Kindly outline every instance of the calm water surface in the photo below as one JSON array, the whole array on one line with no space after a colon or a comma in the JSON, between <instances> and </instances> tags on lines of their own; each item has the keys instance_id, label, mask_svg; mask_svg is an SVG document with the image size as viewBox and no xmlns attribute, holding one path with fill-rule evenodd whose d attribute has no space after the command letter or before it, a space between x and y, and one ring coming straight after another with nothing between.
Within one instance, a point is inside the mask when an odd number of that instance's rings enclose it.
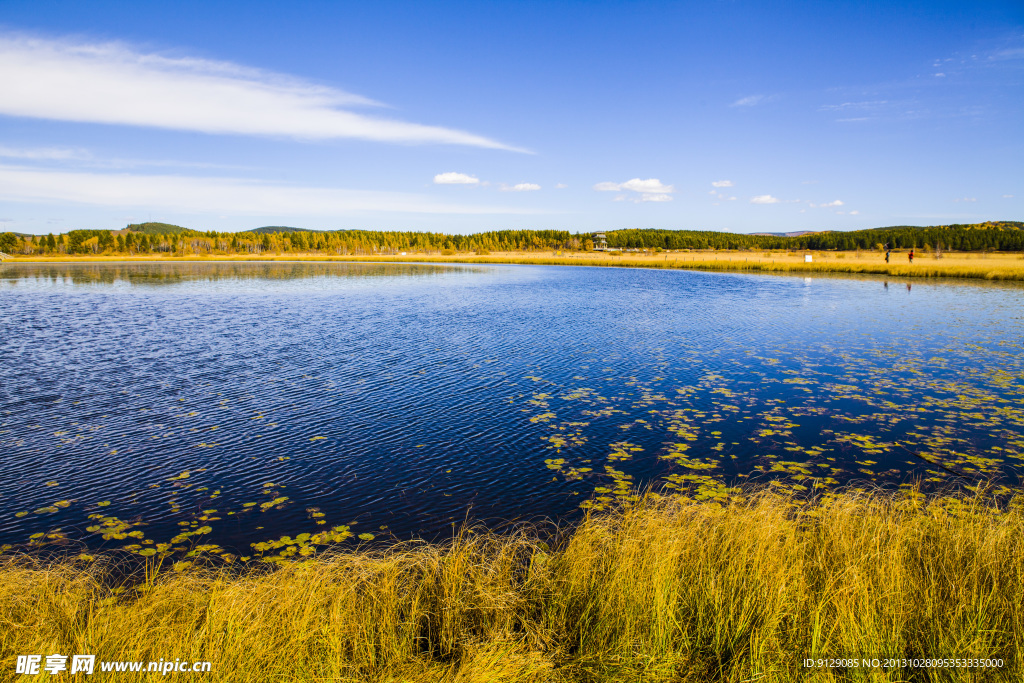
<instances>
[{"instance_id":1,"label":"calm water surface","mask_svg":"<svg viewBox=\"0 0 1024 683\"><path fill-rule=\"evenodd\" d=\"M775 479L788 488L827 488L852 482L972 481L986 476L1016 487L1024 446L1024 289L1017 287L591 268L286 263L208 264L3 264L0 273L0 544L48 543L67 538L98 547L189 548L202 543L250 556L253 543L347 526L356 534L437 537L468 518L489 521L568 517L630 494L631 487L650 484L700 496L720 496L739 483Z\"/></svg>"}]
</instances>

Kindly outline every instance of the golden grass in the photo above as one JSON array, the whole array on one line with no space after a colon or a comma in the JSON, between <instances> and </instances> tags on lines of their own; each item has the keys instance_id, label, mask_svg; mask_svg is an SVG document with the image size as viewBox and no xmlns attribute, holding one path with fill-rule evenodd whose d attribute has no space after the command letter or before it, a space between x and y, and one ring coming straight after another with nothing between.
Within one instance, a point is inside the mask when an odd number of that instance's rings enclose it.
<instances>
[{"instance_id":1,"label":"golden grass","mask_svg":"<svg viewBox=\"0 0 1024 683\"><path fill-rule=\"evenodd\" d=\"M585 519L553 549L527 530L505 535L466 531L448 544L406 544L380 551L342 551L268 571L227 569L152 572L132 590L112 589L102 564L9 560L0 567L0 647L7 676L16 654L94 653L98 660L210 660L214 670L194 678L211 681L522 682L561 681L830 681L850 680L937 681L1020 680L1024 667L1024 510L1017 504L998 510L981 495L962 501L848 493L805 507L766 491L726 505L652 496L636 507ZM977 669L801 669L803 658L1001 658L1005 665L980 677ZM140 674L131 680L162 680L159 674Z\"/></svg>"},{"instance_id":2,"label":"golden grass","mask_svg":"<svg viewBox=\"0 0 1024 683\"><path fill-rule=\"evenodd\" d=\"M655 253L549 252L496 252L485 255L462 253L446 256L435 253L410 253L405 256L327 256L316 254L277 254L261 256L222 255L190 256L18 256L12 262L120 262L287 261L314 261L518 264L596 266L701 270L706 271L821 274L835 273L884 275L901 278L962 278L1013 281L1024 281L1024 255L1012 253L1000 254L947 252L939 259L933 254L918 253L911 265L905 253L892 253L891 263L886 264L880 252L818 252L706 251ZM813 263L804 263L804 253L812 253Z\"/></svg>"}]
</instances>

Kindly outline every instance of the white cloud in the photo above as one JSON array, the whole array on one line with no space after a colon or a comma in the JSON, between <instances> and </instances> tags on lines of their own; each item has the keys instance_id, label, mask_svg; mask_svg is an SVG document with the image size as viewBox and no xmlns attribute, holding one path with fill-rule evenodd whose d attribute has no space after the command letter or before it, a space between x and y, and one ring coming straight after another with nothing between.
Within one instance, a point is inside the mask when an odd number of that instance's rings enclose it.
<instances>
[{"instance_id":1,"label":"white cloud","mask_svg":"<svg viewBox=\"0 0 1024 683\"><path fill-rule=\"evenodd\" d=\"M568 185L563 183L559 183L555 185L555 189L565 189L569 186Z\"/></svg>"},{"instance_id":2,"label":"white cloud","mask_svg":"<svg viewBox=\"0 0 1024 683\"><path fill-rule=\"evenodd\" d=\"M935 77L944 77L947 75L944 73L940 72L935 74Z\"/></svg>"},{"instance_id":3,"label":"white cloud","mask_svg":"<svg viewBox=\"0 0 1024 683\"><path fill-rule=\"evenodd\" d=\"M671 194L675 192L674 186L664 184L658 179L652 178L643 180L638 177L622 183L604 182L594 184L593 189L597 191L619 191L628 190L640 194L640 198L631 198L627 195L621 195L615 198L616 201L630 200L637 203L644 202L664 202L672 200Z\"/></svg>"},{"instance_id":4,"label":"white cloud","mask_svg":"<svg viewBox=\"0 0 1024 683\"><path fill-rule=\"evenodd\" d=\"M478 178L461 173L455 172L448 172L435 175L433 180L434 184L449 184L472 185L476 185L480 183Z\"/></svg>"},{"instance_id":5,"label":"white cloud","mask_svg":"<svg viewBox=\"0 0 1024 683\"><path fill-rule=\"evenodd\" d=\"M718 181L714 181L711 183L713 187L720 188L733 187L734 183L729 180L722 180Z\"/></svg>"},{"instance_id":6,"label":"white cloud","mask_svg":"<svg viewBox=\"0 0 1024 683\"><path fill-rule=\"evenodd\" d=\"M727 201L736 201L738 198L735 196L729 196L727 199Z\"/></svg>"},{"instance_id":7,"label":"white cloud","mask_svg":"<svg viewBox=\"0 0 1024 683\"><path fill-rule=\"evenodd\" d=\"M765 195L755 196L750 199L750 203L759 204L772 204L779 203L780 200L770 195Z\"/></svg>"},{"instance_id":8,"label":"white cloud","mask_svg":"<svg viewBox=\"0 0 1024 683\"><path fill-rule=\"evenodd\" d=\"M674 192L674 186L662 184L660 180L652 178L645 180L635 178L626 182L621 185L622 189L645 193L665 194Z\"/></svg>"},{"instance_id":9,"label":"white cloud","mask_svg":"<svg viewBox=\"0 0 1024 683\"><path fill-rule=\"evenodd\" d=\"M16 202L59 202L114 207L141 207L152 210L164 209L184 212L276 216L299 215L332 216L369 212L441 214L531 214L540 212L528 209L443 203L423 195L381 191L362 191L325 187L306 187L235 178L56 171L4 165L0 165L0 200Z\"/></svg>"},{"instance_id":10,"label":"white cloud","mask_svg":"<svg viewBox=\"0 0 1024 683\"><path fill-rule=\"evenodd\" d=\"M539 184L529 183L520 183L510 187L506 186L502 186L502 190L509 191L514 191L518 192L527 191L536 191L541 189L541 186Z\"/></svg>"},{"instance_id":11,"label":"white cloud","mask_svg":"<svg viewBox=\"0 0 1024 683\"><path fill-rule=\"evenodd\" d=\"M974 197L964 197L962 198L954 199L954 202L975 202L978 200Z\"/></svg>"},{"instance_id":12,"label":"white cloud","mask_svg":"<svg viewBox=\"0 0 1024 683\"><path fill-rule=\"evenodd\" d=\"M140 53L122 44L64 41L0 34L0 114L56 120L139 126L222 134L279 136L310 140L351 138L398 143L440 143L523 151L488 138L463 131L357 114L342 108L378 105L368 98L283 75L205 59Z\"/></svg>"},{"instance_id":13,"label":"white cloud","mask_svg":"<svg viewBox=\"0 0 1024 683\"><path fill-rule=\"evenodd\" d=\"M853 210L849 212L851 216L852 215L859 215L860 212L857 210Z\"/></svg>"},{"instance_id":14,"label":"white cloud","mask_svg":"<svg viewBox=\"0 0 1024 683\"><path fill-rule=\"evenodd\" d=\"M1002 195L1002 198L1012 198L1015 196L1012 194L1006 194Z\"/></svg>"},{"instance_id":15,"label":"white cloud","mask_svg":"<svg viewBox=\"0 0 1024 683\"><path fill-rule=\"evenodd\" d=\"M825 203L818 205L821 207L836 207L844 205L842 201L837 199L831 202Z\"/></svg>"}]
</instances>

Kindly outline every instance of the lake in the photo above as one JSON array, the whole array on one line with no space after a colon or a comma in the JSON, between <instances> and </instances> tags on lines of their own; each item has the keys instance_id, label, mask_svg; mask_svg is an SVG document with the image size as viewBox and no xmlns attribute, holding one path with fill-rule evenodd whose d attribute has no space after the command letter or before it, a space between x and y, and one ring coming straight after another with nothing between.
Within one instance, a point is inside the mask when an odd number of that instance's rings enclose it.
<instances>
[{"instance_id":1,"label":"lake","mask_svg":"<svg viewBox=\"0 0 1024 683\"><path fill-rule=\"evenodd\" d=\"M826 491L842 486L1020 485L1024 433L1024 288L1014 285L752 275L610 268L283 262L271 263L2 264L0 277L0 545L13 547L68 544L149 554L197 549L246 557L301 551L339 539L443 538L468 520L497 526L507 522L573 519L589 508L603 508L645 486L702 498L724 498L739 487L772 481L784 491Z\"/></svg>"}]
</instances>

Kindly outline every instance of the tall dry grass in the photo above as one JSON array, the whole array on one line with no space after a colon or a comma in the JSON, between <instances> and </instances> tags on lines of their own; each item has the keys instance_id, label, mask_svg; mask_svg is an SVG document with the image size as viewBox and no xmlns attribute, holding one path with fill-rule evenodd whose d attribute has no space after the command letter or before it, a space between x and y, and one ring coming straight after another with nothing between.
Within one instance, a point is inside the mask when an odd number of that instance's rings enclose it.
<instances>
[{"instance_id":1,"label":"tall dry grass","mask_svg":"<svg viewBox=\"0 0 1024 683\"><path fill-rule=\"evenodd\" d=\"M15 654L92 653L106 660L210 660L214 671L194 678L215 681L489 681L947 681L1020 680L1024 666L1024 510L1018 505L998 510L983 495L959 502L849 493L805 507L767 491L727 505L651 496L635 507L586 519L553 548L529 531L503 535L467 531L445 545L405 544L385 550L340 552L270 570L151 571L134 588L112 589L106 567L10 559L0 569L0 648L4 677L12 675ZM803 658L886 657L1002 658L1002 669L802 669ZM134 680L162 680L159 674L136 674Z\"/></svg>"}]
</instances>

